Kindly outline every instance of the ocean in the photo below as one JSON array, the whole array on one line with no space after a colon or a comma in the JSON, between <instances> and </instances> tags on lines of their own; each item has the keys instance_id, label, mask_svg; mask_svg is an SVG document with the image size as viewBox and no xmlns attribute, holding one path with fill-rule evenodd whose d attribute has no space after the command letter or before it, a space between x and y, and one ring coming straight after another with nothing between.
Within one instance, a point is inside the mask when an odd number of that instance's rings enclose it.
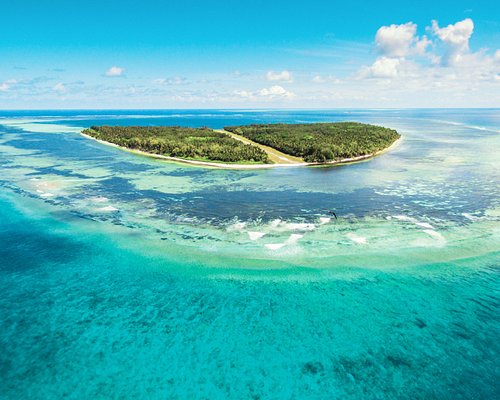
<instances>
[{"instance_id":1,"label":"ocean","mask_svg":"<svg viewBox=\"0 0 500 400\"><path fill-rule=\"evenodd\" d=\"M500 109L399 110L144 110L0 111L0 398L5 399L452 399L499 399L500 393ZM220 128L226 125L281 122L296 123L358 120L395 129L403 136L396 148L369 161L334 167L297 167L242 171L205 168L142 157L85 138L78 133L91 125L173 125Z\"/></svg>"}]
</instances>

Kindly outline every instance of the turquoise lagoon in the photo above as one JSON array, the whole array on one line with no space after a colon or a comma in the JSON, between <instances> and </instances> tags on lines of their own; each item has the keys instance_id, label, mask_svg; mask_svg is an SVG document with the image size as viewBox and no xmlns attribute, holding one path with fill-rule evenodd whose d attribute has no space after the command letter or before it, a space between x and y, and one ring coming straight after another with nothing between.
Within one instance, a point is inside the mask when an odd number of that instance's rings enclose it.
<instances>
[{"instance_id":1,"label":"turquoise lagoon","mask_svg":"<svg viewBox=\"0 0 500 400\"><path fill-rule=\"evenodd\" d=\"M491 399L500 397L500 261L500 110L385 110L291 111L212 110L126 111L3 111L0 117L0 399L196 399ZM367 162L328 168L284 168L249 171L210 169L153 160L99 144L79 135L80 130L93 124L221 126L257 122L307 122L344 120L374 123L397 129L404 138L392 151Z\"/></svg>"}]
</instances>

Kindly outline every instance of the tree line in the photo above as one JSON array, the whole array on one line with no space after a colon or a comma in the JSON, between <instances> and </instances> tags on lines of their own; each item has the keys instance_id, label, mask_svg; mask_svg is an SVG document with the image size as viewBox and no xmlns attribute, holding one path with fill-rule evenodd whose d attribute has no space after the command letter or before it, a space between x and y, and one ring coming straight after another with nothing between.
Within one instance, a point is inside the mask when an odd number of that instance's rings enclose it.
<instances>
[{"instance_id":1,"label":"tree line","mask_svg":"<svg viewBox=\"0 0 500 400\"><path fill-rule=\"evenodd\" d=\"M176 126L158 126L154 127L136 126L93 126L89 129L85 129L83 133L98 139L128 148L166 156L197 160L228 162L247 162L270 163L268 155L258 147L240 142L226 134L214 131L208 128L192 128Z\"/></svg>"},{"instance_id":2,"label":"tree line","mask_svg":"<svg viewBox=\"0 0 500 400\"><path fill-rule=\"evenodd\" d=\"M386 148L401 136L394 130L384 127L352 122L334 123L290 124L255 124L243 126L226 126L225 130L241 135L255 142L272 147L284 153L302 158L307 162L324 162L372 154Z\"/></svg>"}]
</instances>

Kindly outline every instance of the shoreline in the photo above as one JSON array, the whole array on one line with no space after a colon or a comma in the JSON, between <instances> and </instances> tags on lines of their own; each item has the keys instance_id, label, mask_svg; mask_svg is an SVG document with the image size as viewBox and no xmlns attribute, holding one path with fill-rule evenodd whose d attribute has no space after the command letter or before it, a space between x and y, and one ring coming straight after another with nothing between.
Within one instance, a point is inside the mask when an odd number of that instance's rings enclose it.
<instances>
[{"instance_id":1,"label":"shoreline","mask_svg":"<svg viewBox=\"0 0 500 400\"><path fill-rule=\"evenodd\" d=\"M397 145L401 142L402 138L401 137L391 144L389 147L370 154L328 162L320 163L310 163L306 162L288 163L260 164L234 164L192 160L185 159L146 152L136 149L132 149L109 142L99 139L93 137L80 132L80 135L86 138L91 139L102 144L120 149L134 154L157 159L204 167L210 167L222 169L238 169L242 170L247 169L260 169L294 167L323 166L335 166L359 162L367 160L393 149Z\"/></svg>"}]
</instances>

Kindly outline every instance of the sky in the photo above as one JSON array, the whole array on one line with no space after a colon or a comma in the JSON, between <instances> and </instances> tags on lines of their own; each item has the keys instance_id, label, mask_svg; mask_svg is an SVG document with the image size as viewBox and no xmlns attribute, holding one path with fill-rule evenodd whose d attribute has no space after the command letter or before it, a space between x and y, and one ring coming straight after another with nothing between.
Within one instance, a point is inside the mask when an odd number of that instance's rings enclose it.
<instances>
[{"instance_id":1,"label":"sky","mask_svg":"<svg viewBox=\"0 0 500 400\"><path fill-rule=\"evenodd\" d=\"M365 108L500 107L500 2L491 0L422 1L292 0L215 1L103 0L6 0L0 3L0 109L38 109L269 108Z\"/></svg>"}]
</instances>

